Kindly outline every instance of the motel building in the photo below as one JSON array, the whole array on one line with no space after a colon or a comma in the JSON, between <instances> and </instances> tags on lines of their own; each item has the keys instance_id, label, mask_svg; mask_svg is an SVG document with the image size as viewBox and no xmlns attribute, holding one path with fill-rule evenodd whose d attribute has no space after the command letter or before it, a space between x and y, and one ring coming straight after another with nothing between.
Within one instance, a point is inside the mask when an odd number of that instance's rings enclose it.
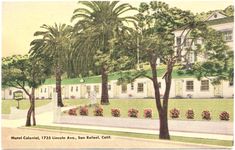
<instances>
[{"instance_id":1,"label":"motel building","mask_svg":"<svg viewBox=\"0 0 235 150\"><path fill-rule=\"evenodd\" d=\"M170 94L170 98L229 98L233 97L233 83L228 81L222 81L220 85L212 85L210 80L205 78L198 81L194 76L181 76L173 72L171 90ZM152 81L146 78L140 78L136 79L133 83L122 85L117 84L118 75L111 77L112 73L109 77L110 80L108 84L109 96L111 98L154 98L154 91ZM90 94L95 92L97 99L101 97L101 76L95 76L93 77L86 77L82 79L81 78L67 79L62 79L62 97L65 99L70 99L89 98ZM233 27L234 21L233 17L228 17L223 14L219 12L214 12L207 18L207 22L210 26L216 30L224 33L224 38L228 45L233 51ZM47 79L45 83L37 89L36 88L35 95L36 99L51 99L56 92L55 87L55 79ZM202 54L195 54L195 52L190 52L187 56L190 63L194 63L196 61L204 61L206 58L206 56ZM2 99L13 99L13 92L18 91L20 90L18 89L10 87L2 89ZM182 30L178 30L174 32L175 36L175 45L181 44L182 40L180 37ZM165 83L160 74L158 79L160 86L160 92L162 96L164 93L165 87ZM186 39L186 41L182 48L186 48L190 44L190 39ZM197 43L203 44L203 39L198 39L192 46ZM23 97L28 98L25 93Z\"/></svg>"}]
</instances>

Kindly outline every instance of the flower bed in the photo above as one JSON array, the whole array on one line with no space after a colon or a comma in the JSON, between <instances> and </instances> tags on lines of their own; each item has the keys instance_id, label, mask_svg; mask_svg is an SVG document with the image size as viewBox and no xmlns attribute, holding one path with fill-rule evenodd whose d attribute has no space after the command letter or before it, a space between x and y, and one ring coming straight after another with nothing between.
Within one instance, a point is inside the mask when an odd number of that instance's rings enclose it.
<instances>
[{"instance_id":1,"label":"flower bed","mask_svg":"<svg viewBox=\"0 0 235 150\"><path fill-rule=\"evenodd\" d=\"M186 118L189 119L194 119L194 113L193 108L192 110L191 108L187 110L186 114Z\"/></svg>"},{"instance_id":2,"label":"flower bed","mask_svg":"<svg viewBox=\"0 0 235 150\"><path fill-rule=\"evenodd\" d=\"M83 116L88 116L88 110L87 106L82 106L81 108L80 106L79 114Z\"/></svg>"},{"instance_id":3,"label":"flower bed","mask_svg":"<svg viewBox=\"0 0 235 150\"><path fill-rule=\"evenodd\" d=\"M170 110L170 116L172 119L177 118L179 118L180 112L178 109L174 108Z\"/></svg>"},{"instance_id":4,"label":"flower bed","mask_svg":"<svg viewBox=\"0 0 235 150\"><path fill-rule=\"evenodd\" d=\"M138 118L138 113L139 113L138 109L136 109L132 108L128 110L128 116L131 117Z\"/></svg>"},{"instance_id":5,"label":"flower bed","mask_svg":"<svg viewBox=\"0 0 235 150\"><path fill-rule=\"evenodd\" d=\"M152 109L144 109L144 118L152 118Z\"/></svg>"},{"instance_id":6,"label":"flower bed","mask_svg":"<svg viewBox=\"0 0 235 150\"><path fill-rule=\"evenodd\" d=\"M225 120L226 121L230 120L230 116L228 112L224 111L222 113L221 111L219 118L220 116L220 120Z\"/></svg>"},{"instance_id":7,"label":"flower bed","mask_svg":"<svg viewBox=\"0 0 235 150\"><path fill-rule=\"evenodd\" d=\"M211 115L209 111L208 110L204 110L201 115L202 115L202 119L205 120L211 120Z\"/></svg>"},{"instance_id":8,"label":"flower bed","mask_svg":"<svg viewBox=\"0 0 235 150\"><path fill-rule=\"evenodd\" d=\"M94 116L103 116L103 108L100 106L96 106L93 112L94 114Z\"/></svg>"},{"instance_id":9,"label":"flower bed","mask_svg":"<svg viewBox=\"0 0 235 150\"><path fill-rule=\"evenodd\" d=\"M114 117L120 117L121 113L120 115L120 109L116 108L112 108L114 109L111 109L111 115Z\"/></svg>"},{"instance_id":10,"label":"flower bed","mask_svg":"<svg viewBox=\"0 0 235 150\"><path fill-rule=\"evenodd\" d=\"M77 108L71 108L73 109L69 109L68 114L70 115L77 116Z\"/></svg>"}]
</instances>

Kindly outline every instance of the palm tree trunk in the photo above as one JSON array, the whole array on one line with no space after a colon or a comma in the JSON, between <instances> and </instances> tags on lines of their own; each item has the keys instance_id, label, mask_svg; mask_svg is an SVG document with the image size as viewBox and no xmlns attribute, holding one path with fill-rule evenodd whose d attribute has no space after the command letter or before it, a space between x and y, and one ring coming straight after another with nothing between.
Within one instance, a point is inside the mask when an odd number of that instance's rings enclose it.
<instances>
[{"instance_id":1,"label":"palm tree trunk","mask_svg":"<svg viewBox=\"0 0 235 150\"><path fill-rule=\"evenodd\" d=\"M101 105L108 105L109 103L108 88L108 75L106 70L103 65L101 69L102 82L102 86L101 101Z\"/></svg>"},{"instance_id":2,"label":"palm tree trunk","mask_svg":"<svg viewBox=\"0 0 235 150\"><path fill-rule=\"evenodd\" d=\"M61 86L61 70L59 66L59 64L56 68L56 85L57 99L57 106L59 107L63 107L64 105L62 102Z\"/></svg>"}]
</instances>

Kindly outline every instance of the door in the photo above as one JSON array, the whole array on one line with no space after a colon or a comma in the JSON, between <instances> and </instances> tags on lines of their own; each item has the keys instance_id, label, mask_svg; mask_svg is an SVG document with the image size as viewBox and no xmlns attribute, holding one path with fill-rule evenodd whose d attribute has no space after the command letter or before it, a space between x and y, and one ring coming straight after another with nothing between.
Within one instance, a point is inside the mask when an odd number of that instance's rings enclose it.
<instances>
[{"instance_id":1,"label":"door","mask_svg":"<svg viewBox=\"0 0 235 150\"><path fill-rule=\"evenodd\" d=\"M222 83L218 85L214 85L214 97L223 97L223 91L222 93L223 89L222 86L223 88Z\"/></svg>"},{"instance_id":2,"label":"door","mask_svg":"<svg viewBox=\"0 0 235 150\"><path fill-rule=\"evenodd\" d=\"M182 97L183 95L183 85L182 80L175 80L175 96L178 97L176 96Z\"/></svg>"}]
</instances>

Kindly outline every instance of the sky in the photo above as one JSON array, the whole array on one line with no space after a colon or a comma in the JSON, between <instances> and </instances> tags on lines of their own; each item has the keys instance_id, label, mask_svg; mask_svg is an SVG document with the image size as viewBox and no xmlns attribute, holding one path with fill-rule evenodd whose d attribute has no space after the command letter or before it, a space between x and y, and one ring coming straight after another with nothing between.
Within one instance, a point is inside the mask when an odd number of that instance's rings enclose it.
<instances>
[{"instance_id":1,"label":"sky","mask_svg":"<svg viewBox=\"0 0 235 150\"><path fill-rule=\"evenodd\" d=\"M61 23L72 24L70 20L74 10L78 7L77 1L71 0L59 0L61 1L52 0L48 1L44 0L24 1L20 0L3 0L1 9L2 13L2 46L2 57L10 56L14 54L25 54L29 51L30 47L30 42L35 38L33 35L35 31L40 31L40 26L44 24L51 25L55 23ZM180 8L184 10L190 10L195 13L206 12L210 10L223 9L228 6L233 4L233 0L162 0L170 5L170 7L176 7ZM133 0L129 1L121 1L121 3L127 2L134 6L138 6L141 1L139 0Z\"/></svg>"}]
</instances>

